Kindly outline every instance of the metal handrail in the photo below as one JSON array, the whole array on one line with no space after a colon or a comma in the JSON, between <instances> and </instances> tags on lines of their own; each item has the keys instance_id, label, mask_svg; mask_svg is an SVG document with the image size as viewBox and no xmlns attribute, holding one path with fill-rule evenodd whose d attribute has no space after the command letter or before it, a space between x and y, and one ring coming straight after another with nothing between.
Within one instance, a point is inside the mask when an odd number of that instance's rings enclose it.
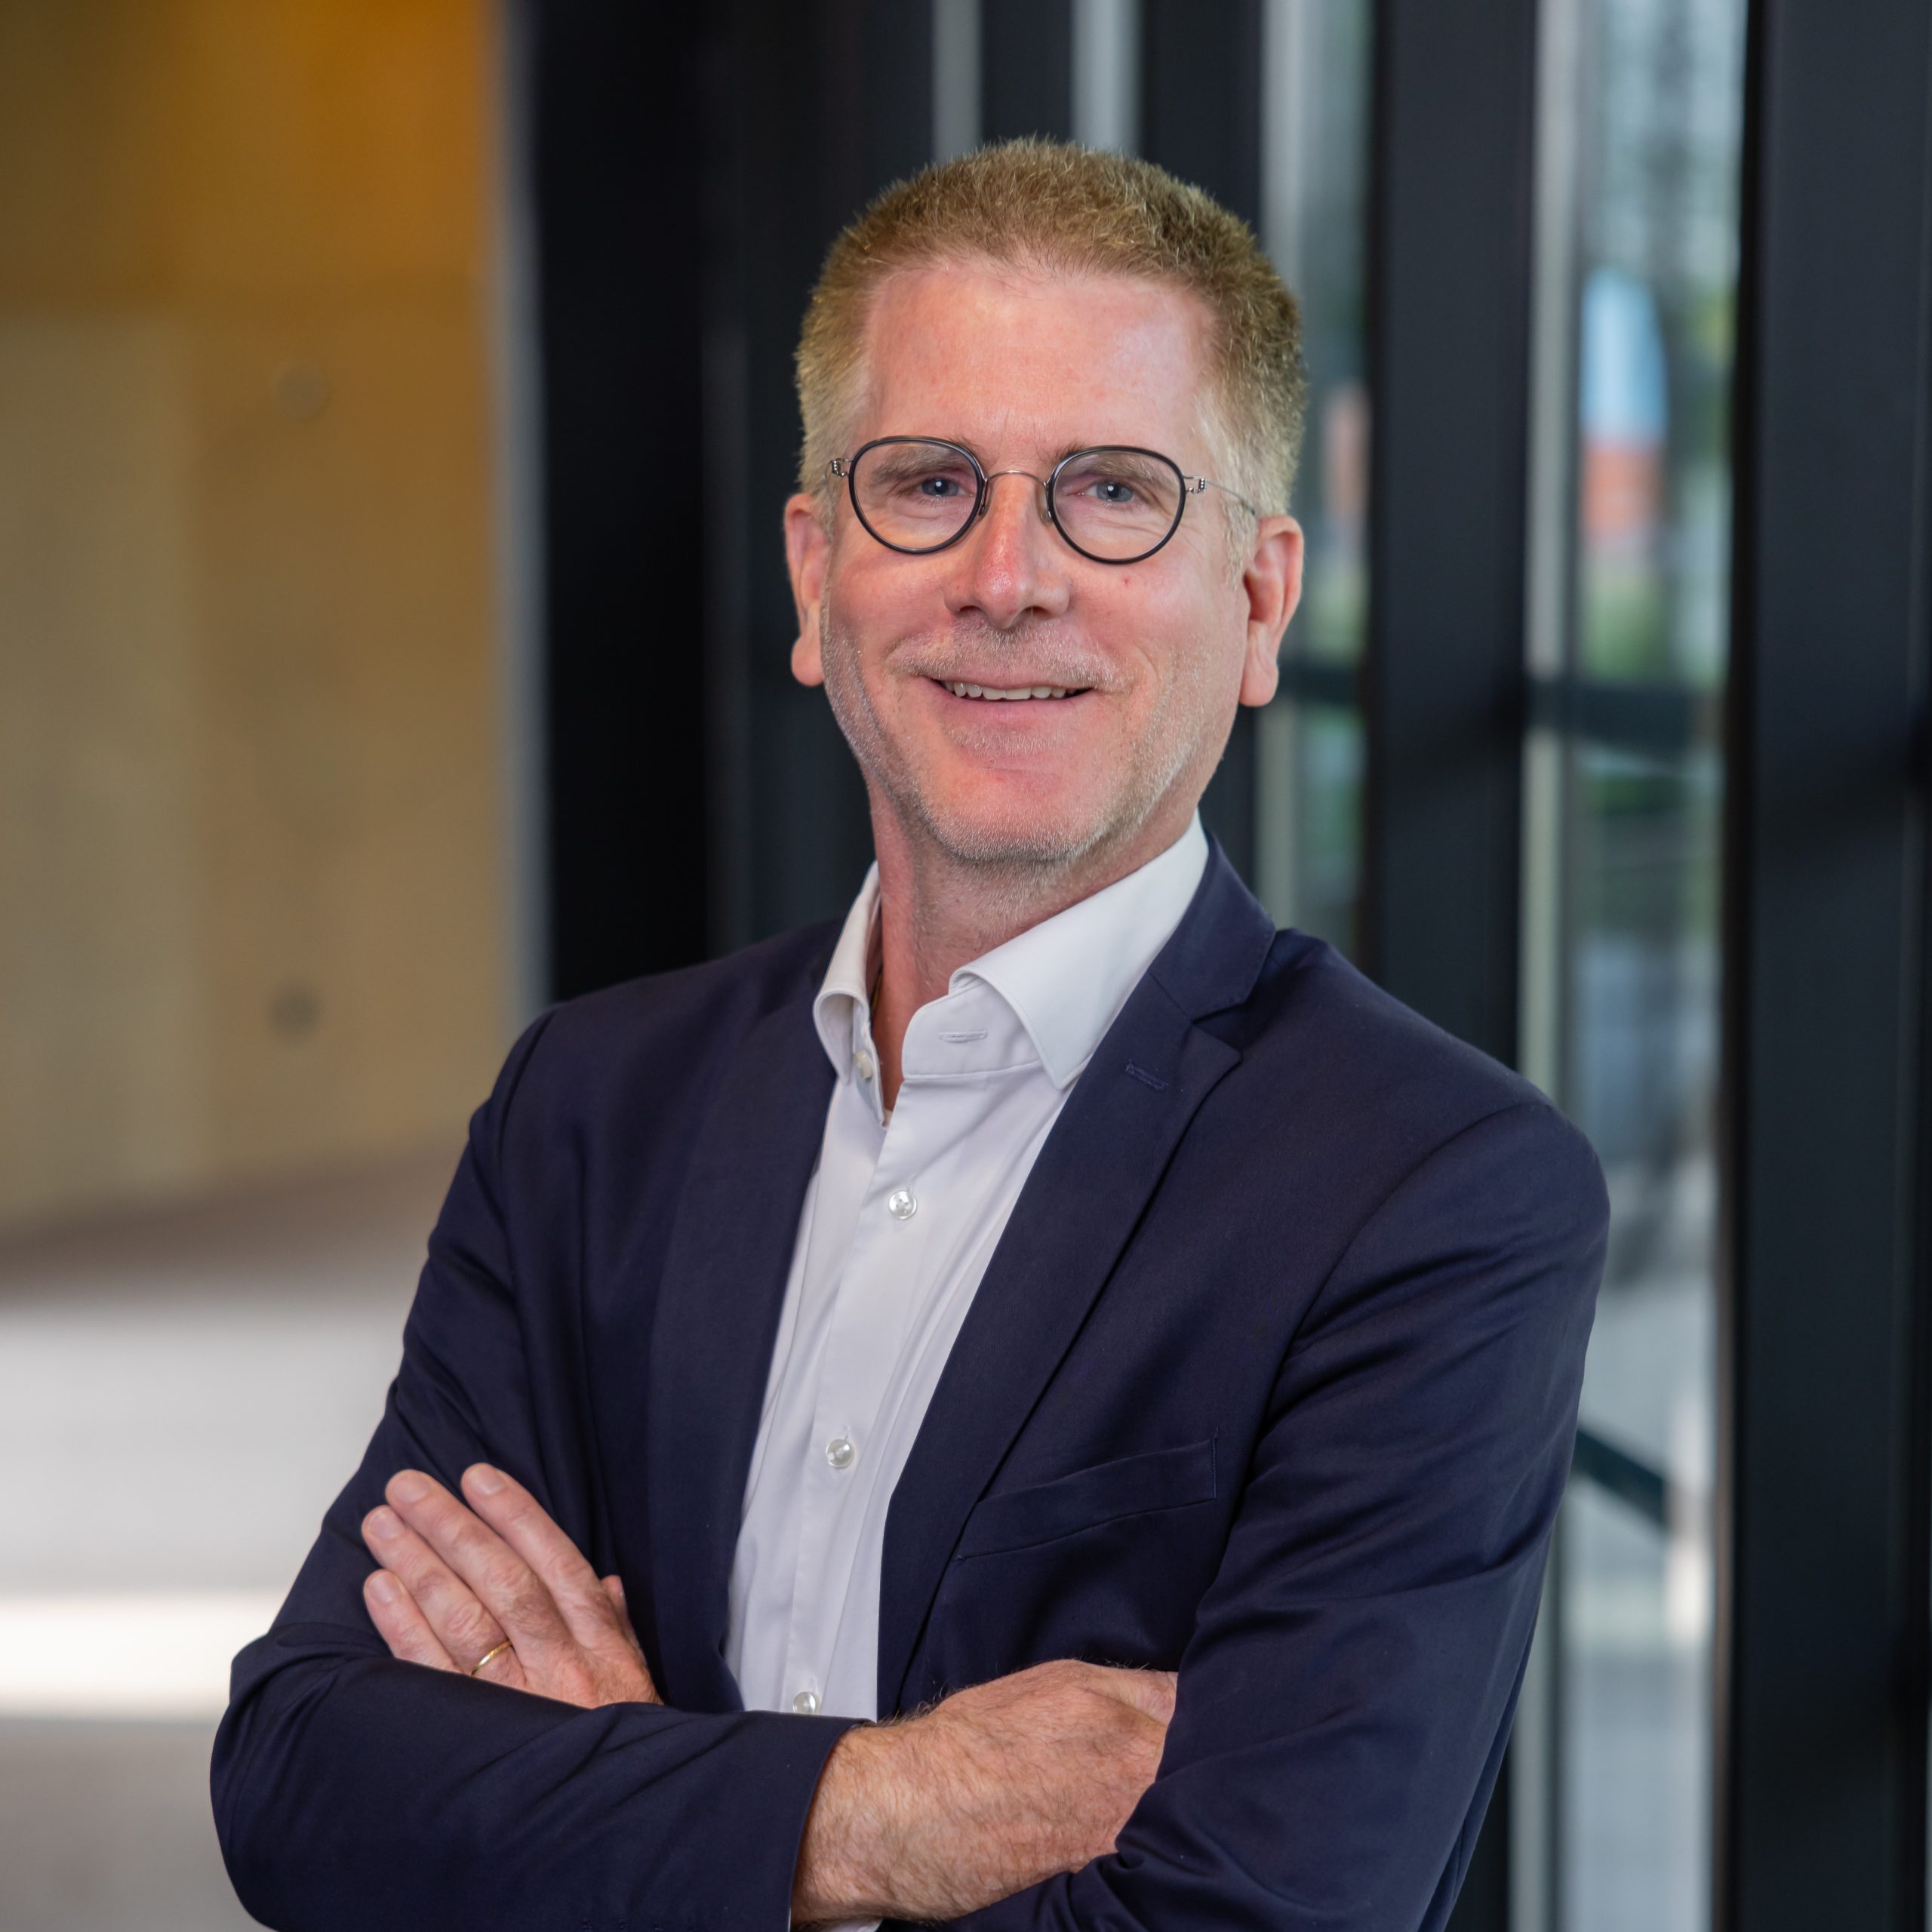
<instances>
[{"instance_id":1,"label":"metal handrail","mask_svg":"<svg viewBox=\"0 0 1932 1932\"><path fill-rule=\"evenodd\" d=\"M1661 1530L1667 1527L1670 1519L1670 1482L1663 1473L1591 1431L1580 1428L1577 1433L1571 1474L1592 1484Z\"/></svg>"}]
</instances>

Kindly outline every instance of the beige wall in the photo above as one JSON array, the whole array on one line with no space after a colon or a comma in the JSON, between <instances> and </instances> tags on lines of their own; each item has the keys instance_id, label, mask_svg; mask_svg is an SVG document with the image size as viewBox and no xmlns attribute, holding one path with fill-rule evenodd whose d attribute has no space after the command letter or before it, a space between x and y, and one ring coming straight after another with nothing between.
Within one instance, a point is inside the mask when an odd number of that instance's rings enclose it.
<instances>
[{"instance_id":1,"label":"beige wall","mask_svg":"<svg viewBox=\"0 0 1932 1932\"><path fill-rule=\"evenodd\" d=\"M0 0L0 1220L20 1221L448 1140L485 1089L501 1048L505 1001L493 629L487 286L491 172L488 0Z\"/></svg>"}]
</instances>

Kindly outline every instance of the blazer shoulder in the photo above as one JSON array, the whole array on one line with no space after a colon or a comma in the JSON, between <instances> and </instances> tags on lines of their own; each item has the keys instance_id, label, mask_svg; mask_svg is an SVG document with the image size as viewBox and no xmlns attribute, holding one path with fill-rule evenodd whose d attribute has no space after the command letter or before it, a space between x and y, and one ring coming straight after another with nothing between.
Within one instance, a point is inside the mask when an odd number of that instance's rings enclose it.
<instances>
[{"instance_id":1,"label":"blazer shoulder","mask_svg":"<svg viewBox=\"0 0 1932 1932\"><path fill-rule=\"evenodd\" d=\"M1397 1162L1424 1157L1495 1115L1515 1115L1521 1132L1562 1164L1586 1167L1595 1180L1595 1159L1586 1139L1549 1097L1527 1078L1440 1027L1375 984L1326 942L1290 929L1279 933L1241 1020L1244 1037L1232 1041L1284 1100L1291 1093L1316 1113Z\"/></svg>"},{"instance_id":2,"label":"blazer shoulder","mask_svg":"<svg viewBox=\"0 0 1932 1932\"><path fill-rule=\"evenodd\" d=\"M560 1107L574 1113L594 1109L597 1097L620 1089L635 1092L641 1075L660 1094L715 1072L752 1031L775 1011L795 1005L804 1019L837 938L838 921L829 921L786 932L715 960L633 979L561 1002L535 1021L510 1057L521 1094L542 1110Z\"/></svg>"}]
</instances>

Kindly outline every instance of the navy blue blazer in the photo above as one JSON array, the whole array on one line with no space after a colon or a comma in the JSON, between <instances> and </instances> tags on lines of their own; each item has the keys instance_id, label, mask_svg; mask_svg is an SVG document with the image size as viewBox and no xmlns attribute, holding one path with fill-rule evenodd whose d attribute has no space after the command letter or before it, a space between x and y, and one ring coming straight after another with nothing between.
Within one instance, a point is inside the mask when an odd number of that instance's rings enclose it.
<instances>
[{"instance_id":1,"label":"navy blue blazer","mask_svg":"<svg viewBox=\"0 0 1932 1932\"><path fill-rule=\"evenodd\" d=\"M1567 1474L1607 1213L1589 1145L1534 1089L1383 995L1321 942L1274 927L1217 851L1188 912L1070 1092L985 1275L892 1500L884 1547L878 1686L881 1712L1056 1657L1179 1669L1178 1703L1158 1776L1109 1855L974 1915L982 1930L1318 1926L1327 1932L1407 1932L1446 1920L1496 1773L1529 1643L1550 1527ZM740 1503L798 1219L833 1078L810 1016L835 931L825 926L561 1006L524 1035L481 1111L434 1232L383 1419L269 1634L239 1655L213 1766L217 1826L242 1903L287 1932L643 1932L654 1927L783 1930L801 1830L841 1719L745 1712L721 1652ZM364 1613L359 1521L397 1468L417 1465L451 1482L479 1457L515 1472L603 1573L619 1572L665 1707L583 1709L390 1660Z\"/></svg>"}]
</instances>

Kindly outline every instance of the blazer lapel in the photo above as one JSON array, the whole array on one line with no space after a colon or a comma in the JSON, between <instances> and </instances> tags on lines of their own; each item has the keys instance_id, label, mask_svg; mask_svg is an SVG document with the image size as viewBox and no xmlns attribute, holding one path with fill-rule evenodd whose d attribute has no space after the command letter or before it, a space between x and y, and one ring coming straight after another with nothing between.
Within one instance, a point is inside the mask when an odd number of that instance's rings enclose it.
<instances>
[{"instance_id":1,"label":"blazer lapel","mask_svg":"<svg viewBox=\"0 0 1932 1932\"><path fill-rule=\"evenodd\" d=\"M821 1142L833 1073L812 1024L809 995L772 1012L743 1039L700 1131L666 1256L651 1346L645 1450L650 1512L650 1571L666 1697L686 1708L719 1711L743 1708L737 1687L723 1660L729 1583L746 1479L806 1186Z\"/></svg>"},{"instance_id":2,"label":"blazer lapel","mask_svg":"<svg viewBox=\"0 0 1932 1932\"><path fill-rule=\"evenodd\" d=\"M1251 992L1274 937L1274 927L1216 848L1189 911L1081 1073L1017 1202L937 1387L890 1506L881 1565L877 1705L881 1716L899 1709L907 1672L960 1531L1087 1317L1197 1109L1241 1054L1195 1024L1195 1019L1240 1003Z\"/></svg>"}]
</instances>

